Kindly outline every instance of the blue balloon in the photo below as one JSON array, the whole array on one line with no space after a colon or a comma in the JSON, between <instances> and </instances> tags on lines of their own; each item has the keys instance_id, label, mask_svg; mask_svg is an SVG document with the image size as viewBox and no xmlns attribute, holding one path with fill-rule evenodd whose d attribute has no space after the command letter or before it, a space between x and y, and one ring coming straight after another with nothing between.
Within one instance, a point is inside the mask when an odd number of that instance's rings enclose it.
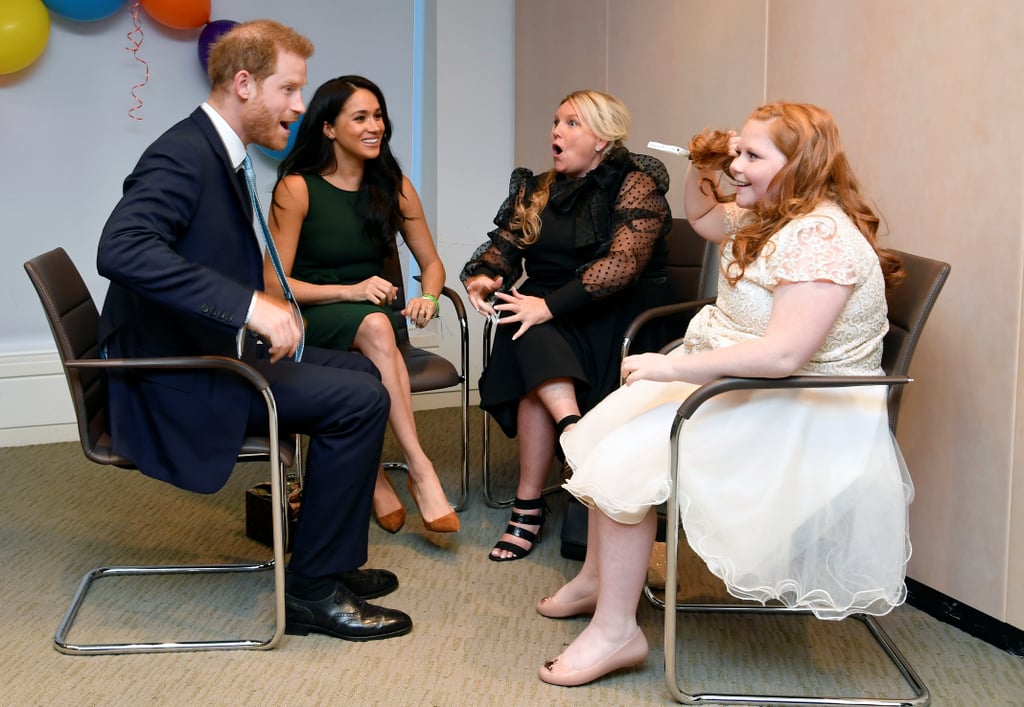
<instances>
[{"instance_id":1,"label":"blue balloon","mask_svg":"<svg viewBox=\"0 0 1024 707\"><path fill-rule=\"evenodd\" d=\"M197 46L199 59L204 71L208 72L208 60L210 51L213 44L222 36L238 23L232 20L215 20L210 22L204 27L199 36Z\"/></svg>"},{"instance_id":2,"label":"blue balloon","mask_svg":"<svg viewBox=\"0 0 1024 707\"><path fill-rule=\"evenodd\" d=\"M114 14L125 4L125 0L43 0L44 5L56 14L71 20L83 22L90 22L104 19Z\"/></svg>"},{"instance_id":3,"label":"blue balloon","mask_svg":"<svg viewBox=\"0 0 1024 707\"><path fill-rule=\"evenodd\" d=\"M304 116L303 115L291 125L289 132L289 139L286 147L281 150L274 151L259 145L255 145L262 153L275 160L280 161L290 152L294 145L298 131L300 125Z\"/></svg>"}]
</instances>

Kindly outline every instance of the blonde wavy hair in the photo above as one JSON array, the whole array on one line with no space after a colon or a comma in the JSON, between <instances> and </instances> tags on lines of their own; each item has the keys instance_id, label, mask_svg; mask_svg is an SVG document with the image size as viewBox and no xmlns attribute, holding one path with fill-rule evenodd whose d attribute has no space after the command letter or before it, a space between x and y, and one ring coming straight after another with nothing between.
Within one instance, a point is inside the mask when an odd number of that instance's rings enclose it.
<instances>
[{"instance_id":1,"label":"blonde wavy hair","mask_svg":"<svg viewBox=\"0 0 1024 707\"><path fill-rule=\"evenodd\" d=\"M595 90L579 90L571 93L560 101L559 106L569 103L584 124L600 139L608 143L602 154L607 155L614 147L622 147L631 127L631 115L623 103L611 95ZM509 225L523 234L517 244L521 248L534 244L539 237L541 226L540 215L548 202L550 187L557 173L552 169L540 176L536 188L528 200L517 199Z\"/></svg>"},{"instance_id":2,"label":"blonde wavy hair","mask_svg":"<svg viewBox=\"0 0 1024 707\"><path fill-rule=\"evenodd\" d=\"M768 189L769 196L749 209L754 218L747 219L736 233L732 248L735 259L726 275L733 285L741 278L747 265L759 255L770 237L791 220L809 213L822 201L832 201L841 207L872 246L878 256L887 287L897 285L906 276L898 257L878 245L879 218L861 193L860 185L847 160L834 119L825 109L809 104L778 102L759 106L747 119L766 123L773 143L786 158L786 163L773 178ZM722 131L705 131L690 140L691 160L700 168L717 167L728 174L732 158L729 148L729 133ZM734 201L734 195L721 193L717 185L705 178L700 187L709 189L718 202Z\"/></svg>"}]
</instances>

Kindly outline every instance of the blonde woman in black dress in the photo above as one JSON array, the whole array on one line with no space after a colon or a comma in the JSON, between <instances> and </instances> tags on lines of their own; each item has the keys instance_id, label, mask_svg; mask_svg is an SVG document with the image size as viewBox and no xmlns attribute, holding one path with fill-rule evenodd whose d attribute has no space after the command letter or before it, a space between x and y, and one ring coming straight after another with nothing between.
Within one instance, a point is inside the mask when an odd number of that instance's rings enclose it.
<instances>
[{"instance_id":1,"label":"blonde woman in black dress","mask_svg":"<svg viewBox=\"0 0 1024 707\"><path fill-rule=\"evenodd\" d=\"M528 555L540 538L547 511L540 494L556 451L556 437L618 385L620 347L625 328L638 311L665 303L667 295L664 236L670 228L672 215L665 199L669 178L663 164L653 157L630 153L623 144L630 127L630 113L618 99L595 90L570 93L558 106L550 134L553 168L539 176L523 168L513 172L508 196L495 219L496 228L464 268L461 276L472 304L480 313L499 316L491 358L480 382L481 407L490 413L509 437L518 437L520 464L517 492L508 526L489 556L492 561L518 560ZM528 278L516 286L524 270Z\"/></svg>"}]
</instances>

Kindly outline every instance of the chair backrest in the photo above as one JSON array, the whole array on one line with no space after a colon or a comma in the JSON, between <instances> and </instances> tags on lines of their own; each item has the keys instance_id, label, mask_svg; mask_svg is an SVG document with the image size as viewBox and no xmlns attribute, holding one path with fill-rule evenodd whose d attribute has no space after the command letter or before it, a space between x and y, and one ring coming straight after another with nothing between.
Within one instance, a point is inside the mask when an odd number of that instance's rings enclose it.
<instances>
[{"instance_id":1,"label":"chair backrest","mask_svg":"<svg viewBox=\"0 0 1024 707\"><path fill-rule=\"evenodd\" d=\"M882 366L888 375L908 375L911 360L926 322L950 272L950 264L897 250L891 250L901 259L907 277L900 285L887 291L889 330L884 339ZM888 402L890 425L894 431L904 386L891 386Z\"/></svg>"},{"instance_id":2,"label":"chair backrest","mask_svg":"<svg viewBox=\"0 0 1024 707\"><path fill-rule=\"evenodd\" d=\"M665 236L666 254L665 270L668 282L668 306L713 298L717 295L718 267L718 246L704 239L695 232L686 219L674 218L669 233ZM644 313L637 318L645 323L637 325L637 319L626 332L627 343L622 353L637 353L670 349L686 329L698 309L690 307L681 311L663 312L644 320Z\"/></svg>"},{"instance_id":3,"label":"chair backrest","mask_svg":"<svg viewBox=\"0 0 1024 707\"><path fill-rule=\"evenodd\" d=\"M85 455L95 463L131 466L130 460L113 454L107 429L106 418L107 395L105 381L100 370L93 368L69 368L66 363L80 359L94 359L99 357L97 336L99 315L93 299L78 270L63 248L57 248L30 259L23 265L40 299L59 354L74 407L80 439Z\"/></svg>"},{"instance_id":4,"label":"chair backrest","mask_svg":"<svg viewBox=\"0 0 1024 707\"><path fill-rule=\"evenodd\" d=\"M671 302L685 302L715 296L717 289L717 245L705 240L695 232L686 219L674 218L670 232L666 235L667 257L666 270L671 291Z\"/></svg>"}]
</instances>

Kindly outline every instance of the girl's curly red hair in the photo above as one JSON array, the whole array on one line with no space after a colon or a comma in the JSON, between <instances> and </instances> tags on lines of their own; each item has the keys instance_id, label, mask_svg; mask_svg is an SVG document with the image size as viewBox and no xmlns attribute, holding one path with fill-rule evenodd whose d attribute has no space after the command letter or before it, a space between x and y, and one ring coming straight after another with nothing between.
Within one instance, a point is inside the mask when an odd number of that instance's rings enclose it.
<instances>
[{"instance_id":1,"label":"girl's curly red hair","mask_svg":"<svg viewBox=\"0 0 1024 707\"><path fill-rule=\"evenodd\" d=\"M877 253L887 286L897 285L906 276L898 257L878 245L879 218L862 195L860 185L847 160L834 119L825 109L809 104L778 102L756 108L748 119L766 123L773 143L787 159L769 186L769 196L750 209L752 218L747 219L736 234L733 244L734 266L727 275L731 283L738 281L748 264L759 255L770 237L791 220L809 213L822 201L832 201L844 210ZM691 161L701 168L716 168L728 173L732 157L729 148L730 133L706 130L692 138L689 145ZM734 200L732 194L723 194L711 180L705 178L700 187L709 189L720 203Z\"/></svg>"}]
</instances>

